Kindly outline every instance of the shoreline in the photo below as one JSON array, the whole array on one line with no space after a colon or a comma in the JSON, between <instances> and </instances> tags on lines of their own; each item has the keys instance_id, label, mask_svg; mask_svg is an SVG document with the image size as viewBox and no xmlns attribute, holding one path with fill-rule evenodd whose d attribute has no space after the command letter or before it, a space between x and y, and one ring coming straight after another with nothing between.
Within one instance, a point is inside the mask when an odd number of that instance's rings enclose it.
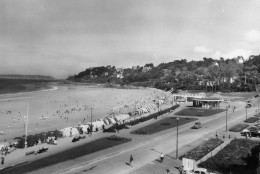
<instances>
[{"instance_id":1,"label":"shoreline","mask_svg":"<svg viewBox=\"0 0 260 174\"><path fill-rule=\"evenodd\" d=\"M28 94L42 92L53 91L59 89L57 86L49 86L52 88L48 88L39 90L26 91L22 92L6 93L0 94L0 97L4 97L8 96L17 95Z\"/></svg>"}]
</instances>

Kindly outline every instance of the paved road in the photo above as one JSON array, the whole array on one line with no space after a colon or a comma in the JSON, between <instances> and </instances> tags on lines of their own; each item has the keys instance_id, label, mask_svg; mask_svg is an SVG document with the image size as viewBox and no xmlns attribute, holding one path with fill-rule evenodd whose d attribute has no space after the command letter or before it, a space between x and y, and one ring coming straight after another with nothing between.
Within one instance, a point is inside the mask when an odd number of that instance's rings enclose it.
<instances>
[{"instance_id":1,"label":"paved road","mask_svg":"<svg viewBox=\"0 0 260 174\"><path fill-rule=\"evenodd\" d=\"M36 174L46 173L59 174L102 174L109 173L117 174L138 173L138 170L159 158L159 152L163 152L165 154L172 154L172 156L166 156L166 158L171 158L176 163L175 157L176 141L176 127L168 130L152 135L145 136L143 135L130 135L128 130L121 131L120 134L123 136L132 138L132 142L115 147L72 160L45 168L32 172ZM200 120L203 124L203 128L196 130L189 129L193 123L187 124L179 127L179 154L183 153L186 149L193 148L198 142L198 140L202 141L212 136L218 130L220 134L225 133L226 117L225 111L221 113L207 118L200 118ZM228 111L228 127L245 118L245 108L244 110L245 103L240 103L236 104L238 109L234 112L231 110ZM133 167L128 166L129 158L132 153L134 160ZM248 117L254 114L256 108L248 109ZM144 125L139 125L133 128L137 128ZM166 115L170 117L174 115ZM150 173L154 173L151 170Z\"/></svg>"}]
</instances>

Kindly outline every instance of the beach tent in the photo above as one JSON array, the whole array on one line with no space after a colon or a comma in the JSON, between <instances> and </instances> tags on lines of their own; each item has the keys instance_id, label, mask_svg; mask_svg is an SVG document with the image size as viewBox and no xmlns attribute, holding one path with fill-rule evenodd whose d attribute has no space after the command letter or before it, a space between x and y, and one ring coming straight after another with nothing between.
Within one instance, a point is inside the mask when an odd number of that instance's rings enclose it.
<instances>
[{"instance_id":1,"label":"beach tent","mask_svg":"<svg viewBox=\"0 0 260 174\"><path fill-rule=\"evenodd\" d=\"M147 109L144 107L140 109L144 110L143 111L143 113L148 113Z\"/></svg>"},{"instance_id":2,"label":"beach tent","mask_svg":"<svg viewBox=\"0 0 260 174\"><path fill-rule=\"evenodd\" d=\"M116 122L114 118L110 117L108 118L107 118L110 124L115 124Z\"/></svg>"},{"instance_id":3,"label":"beach tent","mask_svg":"<svg viewBox=\"0 0 260 174\"><path fill-rule=\"evenodd\" d=\"M102 127L103 124L104 126L104 122L100 120L97 120L92 123L93 127L99 127L97 128Z\"/></svg>"},{"instance_id":4,"label":"beach tent","mask_svg":"<svg viewBox=\"0 0 260 174\"><path fill-rule=\"evenodd\" d=\"M63 128L65 129L61 129L60 132L61 132L63 137L69 137L70 135L70 128Z\"/></svg>"},{"instance_id":5,"label":"beach tent","mask_svg":"<svg viewBox=\"0 0 260 174\"><path fill-rule=\"evenodd\" d=\"M140 115L144 112L143 111L142 109L138 109L137 111L136 109L136 113L139 115Z\"/></svg>"},{"instance_id":6,"label":"beach tent","mask_svg":"<svg viewBox=\"0 0 260 174\"><path fill-rule=\"evenodd\" d=\"M79 132L77 128L73 127L66 127L68 128L61 129L60 132L62 133L63 137L73 136L74 135L79 134Z\"/></svg>"},{"instance_id":7,"label":"beach tent","mask_svg":"<svg viewBox=\"0 0 260 174\"><path fill-rule=\"evenodd\" d=\"M117 122L128 119L130 116L127 114L120 114L122 115L118 115L113 118L117 121Z\"/></svg>"},{"instance_id":8,"label":"beach tent","mask_svg":"<svg viewBox=\"0 0 260 174\"><path fill-rule=\"evenodd\" d=\"M0 142L0 151L4 148L10 145L9 144L8 142L7 142Z\"/></svg>"},{"instance_id":9,"label":"beach tent","mask_svg":"<svg viewBox=\"0 0 260 174\"><path fill-rule=\"evenodd\" d=\"M86 133L88 128L89 128L89 125L79 125L78 128L84 133Z\"/></svg>"},{"instance_id":10,"label":"beach tent","mask_svg":"<svg viewBox=\"0 0 260 174\"><path fill-rule=\"evenodd\" d=\"M74 126L71 130L72 134L72 136L78 134L79 134L79 132L77 128L75 127Z\"/></svg>"},{"instance_id":11,"label":"beach tent","mask_svg":"<svg viewBox=\"0 0 260 174\"><path fill-rule=\"evenodd\" d=\"M107 125L109 124L109 122L107 118L106 118L104 119L103 120L104 124Z\"/></svg>"}]
</instances>

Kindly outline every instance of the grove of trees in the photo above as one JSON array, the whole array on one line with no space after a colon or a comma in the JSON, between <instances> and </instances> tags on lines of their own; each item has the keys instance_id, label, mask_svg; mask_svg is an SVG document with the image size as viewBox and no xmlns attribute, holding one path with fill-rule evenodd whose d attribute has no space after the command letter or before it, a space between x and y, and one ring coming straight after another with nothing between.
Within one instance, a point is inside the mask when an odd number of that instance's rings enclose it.
<instances>
[{"instance_id":1,"label":"grove of trees","mask_svg":"<svg viewBox=\"0 0 260 174\"><path fill-rule=\"evenodd\" d=\"M195 61L193 60L188 62L186 59L176 60L166 63L162 63L155 67L152 63L148 63L142 67L143 66L138 66L131 68L117 68L114 66L104 66L88 68L84 71L72 76L68 77L68 80L80 82L97 83L104 83L126 85L130 85L150 87L154 87L159 89L168 90L172 88L175 90L180 90L213 91L220 91L224 92L233 91L254 91L259 89L257 87L260 83L260 55L252 55L246 60L240 56L230 59L226 59L222 58L218 59L207 58L203 58L203 60ZM149 70L143 71L148 68Z\"/></svg>"}]
</instances>

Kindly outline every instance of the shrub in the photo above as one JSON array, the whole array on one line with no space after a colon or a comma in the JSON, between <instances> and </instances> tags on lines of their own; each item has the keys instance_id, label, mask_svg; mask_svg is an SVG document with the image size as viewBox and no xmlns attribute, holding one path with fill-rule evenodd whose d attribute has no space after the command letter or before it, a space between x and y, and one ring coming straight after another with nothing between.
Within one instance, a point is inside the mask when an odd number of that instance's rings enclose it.
<instances>
[{"instance_id":1,"label":"shrub","mask_svg":"<svg viewBox=\"0 0 260 174\"><path fill-rule=\"evenodd\" d=\"M115 132L115 130L120 130L125 128L127 124L132 126L141 123L139 122L144 122L158 117L158 115L162 115L171 111L172 110L174 110L179 107L179 105L175 105L171 107L164 110L161 110L158 114L157 112L149 115L150 116L140 118L135 120L133 120L128 123L120 124L121 125L115 124L108 128L102 131L105 132Z\"/></svg>"},{"instance_id":2,"label":"shrub","mask_svg":"<svg viewBox=\"0 0 260 174\"><path fill-rule=\"evenodd\" d=\"M244 124L238 124L229 129L229 131L238 132L239 132L248 127L250 125Z\"/></svg>"},{"instance_id":3,"label":"shrub","mask_svg":"<svg viewBox=\"0 0 260 174\"><path fill-rule=\"evenodd\" d=\"M217 147L223 143L223 140L219 139L210 139L208 140L202 144L193 149L180 157L180 159L185 158L193 159L197 161L198 160L199 160L209 153Z\"/></svg>"},{"instance_id":4,"label":"shrub","mask_svg":"<svg viewBox=\"0 0 260 174\"><path fill-rule=\"evenodd\" d=\"M37 140L36 141L36 137L34 135L30 135L28 136L27 137L27 146L30 147L35 145Z\"/></svg>"},{"instance_id":5,"label":"shrub","mask_svg":"<svg viewBox=\"0 0 260 174\"><path fill-rule=\"evenodd\" d=\"M251 117L247 119L243 122L249 123L253 123L259 120L260 118L255 117Z\"/></svg>"}]
</instances>

